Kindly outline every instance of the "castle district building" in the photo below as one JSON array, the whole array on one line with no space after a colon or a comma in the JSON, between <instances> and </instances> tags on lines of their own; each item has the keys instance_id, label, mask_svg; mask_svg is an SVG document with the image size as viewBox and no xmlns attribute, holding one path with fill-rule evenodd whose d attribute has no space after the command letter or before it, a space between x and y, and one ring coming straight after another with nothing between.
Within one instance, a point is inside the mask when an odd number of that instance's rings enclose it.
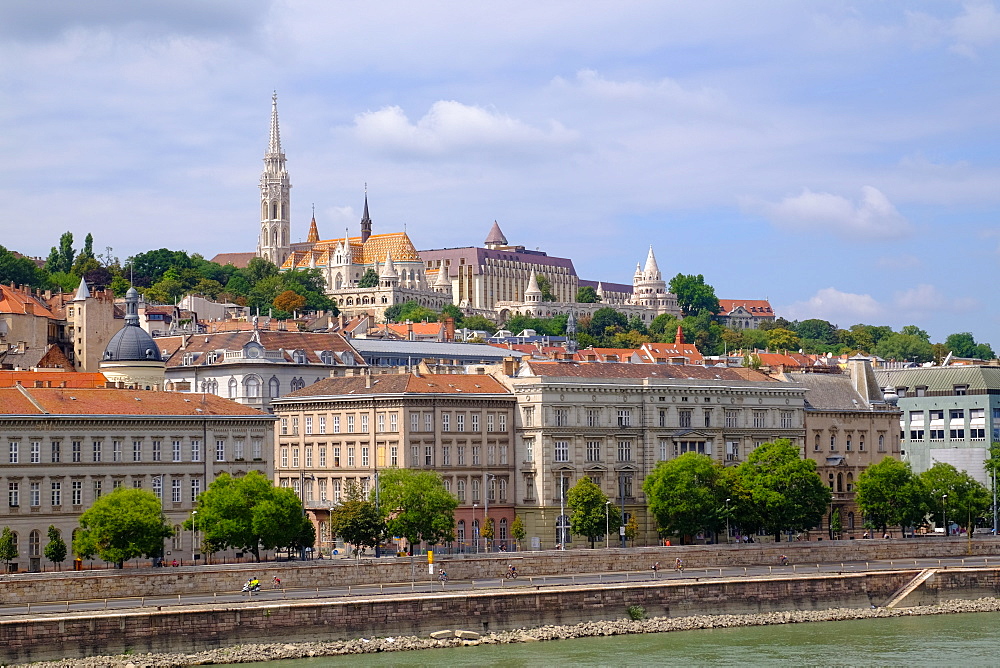
<instances>
[{"instance_id":1,"label":"castle district building","mask_svg":"<svg viewBox=\"0 0 1000 668\"><path fill-rule=\"evenodd\" d=\"M545 549L581 539L570 534L564 494L583 476L589 477L624 513L624 519L634 515L640 528L636 544L656 544L657 530L642 490L645 479L659 461L667 461L690 451L705 454L725 465L739 465L756 446L782 437L803 448L805 389L792 383L782 383L750 369L616 363L589 363L524 361L515 373L501 377L517 399L516 446L517 503L532 547ZM608 517L612 541L616 540L622 518Z\"/></svg>"},{"instance_id":2,"label":"castle district building","mask_svg":"<svg viewBox=\"0 0 1000 668\"><path fill-rule=\"evenodd\" d=\"M514 516L515 490L514 396L491 375L419 374L407 373L355 377L331 378L271 402L280 421L276 438L277 455L274 477L276 485L297 489L318 529L319 544L325 551L335 547L327 527L331 509L340 503L352 482L366 492L374 485L378 472L392 467L435 471L443 477L445 487L458 498L454 549L466 551L486 550L485 539L477 540L487 509L495 524L495 541L508 544Z\"/></svg>"},{"instance_id":3,"label":"castle district building","mask_svg":"<svg viewBox=\"0 0 1000 668\"><path fill-rule=\"evenodd\" d=\"M165 558L190 561L195 554L202 559L199 534L181 530L182 523L191 516L198 495L223 472L237 477L255 469L270 478L275 418L213 395L187 395L157 391L77 387L63 378L68 387L0 387L0 490L6 493L6 503L0 503L0 526L9 526L15 534L18 556L13 561L17 569L36 571L45 566L43 554L48 526L55 526L69 545L81 514L101 496L121 486L151 490L163 501L163 512L176 534L165 542ZM46 384L40 371L38 385Z\"/></svg>"}]
</instances>

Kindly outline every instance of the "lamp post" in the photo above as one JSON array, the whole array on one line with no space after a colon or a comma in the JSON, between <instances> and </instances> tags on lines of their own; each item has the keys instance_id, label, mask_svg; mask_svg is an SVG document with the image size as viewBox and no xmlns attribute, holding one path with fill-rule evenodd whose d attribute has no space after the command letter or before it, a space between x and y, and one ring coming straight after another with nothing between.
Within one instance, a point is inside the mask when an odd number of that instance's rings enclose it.
<instances>
[{"instance_id":1,"label":"lamp post","mask_svg":"<svg viewBox=\"0 0 1000 668\"><path fill-rule=\"evenodd\" d=\"M374 479L375 491L376 516L381 519L380 510L380 496L378 476L379 475L378 470L375 470L373 475ZM381 553L381 544L384 537L380 535L375 547L375 557L380 559ZM378 456L376 452L376 457Z\"/></svg>"},{"instance_id":2,"label":"lamp post","mask_svg":"<svg viewBox=\"0 0 1000 668\"><path fill-rule=\"evenodd\" d=\"M730 530L729 509L730 497L725 500L726 509L725 507L726 519L726 532L727 544L731 543L730 542Z\"/></svg>"},{"instance_id":3,"label":"lamp post","mask_svg":"<svg viewBox=\"0 0 1000 668\"><path fill-rule=\"evenodd\" d=\"M484 473L484 516L483 525L486 526L489 520L488 510L489 504L489 500L491 489L491 483L495 477L495 475L491 473ZM485 547L484 551L488 553L491 551L490 538L486 536L485 541Z\"/></svg>"},{"instance_id":4,"label":"lamp post","mask_svg":"<svg viewBox=\"0 0 1000 668\"><path fill-rule=\"evenodd\" d=\"M311 474L305 474L303 470L300 469L299 482L299 492L302 509L302 518L307 516L304 488L304 483L306 480L315 481L315 476ZM305 561L306 549L304 545L300 545L300 560Z\"/></svg>"},{"instance_id":5,"label":"lamp post","mask_svg":"<svg viewBox=\"0 0 1000 668\"><path fill-rule=\"evenodd\" d=\"M949 531L946 516L946 500L948 496L947 494L942 494L942 500L943 522L944 526L945 538L949 538Z\"/></svg>"},{"instance_id":6,"label":"lamp post","mask_svg":"<svg viewBox=\"0 0 1000 668\"><path fill-rule=\"evenodd\" d=\"M479 551L479 527L476 523L476 510L478 506L478 503L473 503L472 524L474 535L476 550L477 555Z\"/></svg>"},{"instance_id":7,"label":"lamp post","mask_svg":"<svg viewBox=\"0 0 1000 668\"><path fill-rule=\"evenodd\" d=\"M609 516L610 500L607 500L605 505L606 507L606 548L610 547L609 546Z\"/></svg>"},{"instance_id":8,"label":"lamp post","mask_svg":"<svg viewBox=\"0 0 1000 668\"><path fill-rule=\"evenodd\" d=\"M625 491L624 487L625 481L625 477L621 475L619 477L619 494L621 501L620 533L621 545L622 548L626 548L626 543L625 528L626 524L625 517Z\"/></svg>"},{"instance_id":9,"label":"lamp post","mask_svg":"<svg viewBox=\"0 0 1000 668\"><path fill-rule=\"evenodd\" d=\"M559 549L564 551L565 535L564 521L565 511L564 513L565 499L564 472L560 470L560 514L557 520L557 528L559 535Z\"/></svg>"},{"instance_id":10,"label":"lamp post","mask_svg":"<svg viewBox=\"0 0 1000 668\"><path fill-rule=\"evenodd\" d=\"M192 533L191 537L192 545L191 543L192 557L192 565L196 565L196 535L197 531L196 526L196 519L198 512L197 510L192 510Z\"/></svg>"}]
</instances>

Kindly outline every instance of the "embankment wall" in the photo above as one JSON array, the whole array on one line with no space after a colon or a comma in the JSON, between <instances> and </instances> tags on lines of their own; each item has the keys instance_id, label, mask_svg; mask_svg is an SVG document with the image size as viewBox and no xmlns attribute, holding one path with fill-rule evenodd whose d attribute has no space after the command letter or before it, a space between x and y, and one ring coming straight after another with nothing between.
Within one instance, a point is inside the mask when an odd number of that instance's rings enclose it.
<instances>
[{"instance_id":1,"label":"embankment wall","mask_svg":"<svg viewBox=\"0 0 1000 668\"><path fill-rule=\"evenodd\" d=\"M183 607L115 613L87 613L24 619L0 619L0 658L9 663L131 652L190 652L253 642L287 642L329 640L374 636L419 635L444 628L490 631L623 618L629 605L642 605L650 616L682 616L700 614L739 614L881 605L920 570L895 571L772 578L743 578L703 581L692 580L591 586L543 587L400 597L381 597L273 604L261 602L209 607ZM1000 589L1000 568L943 570L914 593L906 605L951 599L996 596Z\"/></svg>"}]
</instances>

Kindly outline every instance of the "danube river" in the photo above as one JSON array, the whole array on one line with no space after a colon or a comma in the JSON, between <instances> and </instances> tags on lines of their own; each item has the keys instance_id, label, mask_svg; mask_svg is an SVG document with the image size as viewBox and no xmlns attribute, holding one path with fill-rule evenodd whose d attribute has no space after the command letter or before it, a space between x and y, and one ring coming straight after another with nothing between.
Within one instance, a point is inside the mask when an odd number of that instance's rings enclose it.
<instances>
[{"instance_id":1,"label":"danube river","mask_svg":"<svg viewBox=\"0 0 1000 668\"><path fill-rule=\"evenodd\" d=\"M925 666L1000 666L1000 612L924 616L689 631L505 645L495 645L280 661L263 664L275 668L317 668L329 666L415 666L440 665L452 668L467 666L663 666L667 665L700 666L906 666L910 668Z\"/></svg>"}]
</instances>

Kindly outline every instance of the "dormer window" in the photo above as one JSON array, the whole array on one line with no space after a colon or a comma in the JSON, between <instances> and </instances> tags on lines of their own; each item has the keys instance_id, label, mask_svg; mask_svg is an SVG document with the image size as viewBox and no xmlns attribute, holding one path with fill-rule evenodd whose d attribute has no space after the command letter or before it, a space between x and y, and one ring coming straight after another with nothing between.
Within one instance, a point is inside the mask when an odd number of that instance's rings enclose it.
<instances>
[{"instance_id":1,"label":"dormer window","mask_svg":"<svg viewBox=\"0 0 1000 668\"><path fill-rule=\"evenodd\" d=\"M299 364L306 364L307 362L306 356L304 351L300 350L296 350L292 352L292 359L294 363Z\"/></svg>"}]
</instances>

